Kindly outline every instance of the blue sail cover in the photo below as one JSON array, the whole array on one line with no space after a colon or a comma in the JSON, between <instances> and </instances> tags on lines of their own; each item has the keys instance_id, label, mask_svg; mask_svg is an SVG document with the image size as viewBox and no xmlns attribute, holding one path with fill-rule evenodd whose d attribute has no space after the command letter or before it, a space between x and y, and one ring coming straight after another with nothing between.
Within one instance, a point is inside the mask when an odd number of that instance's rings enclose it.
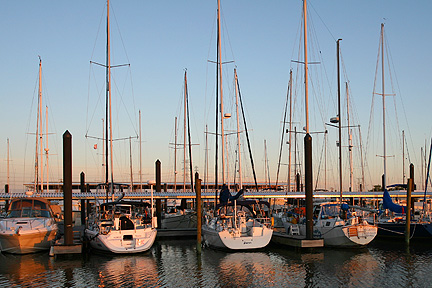
<instances>
[{"instance_id":1,"label":"blue sail cover","mask_svg":"<svg viewBox=\"0 0 432 288\"><path fill-rule=\"evenodd\" d=\"M388 189L385 189L383 195L383 209L388 209L393 212L405 214L406 208L406 206L402 206L394 203L393 202L387 190Z\"/></svg>"}]
</instances>

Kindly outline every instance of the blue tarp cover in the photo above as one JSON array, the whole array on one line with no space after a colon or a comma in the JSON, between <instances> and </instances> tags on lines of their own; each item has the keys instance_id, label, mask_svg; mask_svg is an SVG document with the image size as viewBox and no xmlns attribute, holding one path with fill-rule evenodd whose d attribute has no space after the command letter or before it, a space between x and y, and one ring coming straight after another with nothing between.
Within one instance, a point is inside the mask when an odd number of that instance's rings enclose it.
<instances>
[{"instance_id":1,"label":"blue tarp cover","mask_svg":"<svg viewBox=\"0 0 432 288\"><path fill-rule=\"evenodd\" d=\"M406 208L406 206L402 206L394 203L393 202L391 198L389 193L388 193L387 189L385 189L383 195L383 209L388 209L393 212L397 213L401 213L405 214Z\"/></svg>"}]
</instances>

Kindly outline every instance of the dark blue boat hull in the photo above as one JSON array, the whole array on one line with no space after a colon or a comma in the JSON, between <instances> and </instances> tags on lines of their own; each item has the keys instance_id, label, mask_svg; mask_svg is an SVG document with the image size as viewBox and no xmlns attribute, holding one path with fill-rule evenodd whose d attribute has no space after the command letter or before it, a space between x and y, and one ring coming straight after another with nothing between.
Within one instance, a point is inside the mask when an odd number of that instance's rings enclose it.
<instances>
[{"instance_id":1,"label":"dark blue boat hull","mask_svg":"<svg viewBox=\"0 0 432 288\"><path fill-rule=\"evenodd\" d=\"M405 234L406 224L403 222L397 223L393 223L390 222L386 223L378 223L378 232L377 237L383 237L399 238L403 239ZM410 224L410 239L432 239L432 223L414 223L416 222Z\"/></svg>"}]
</instances>

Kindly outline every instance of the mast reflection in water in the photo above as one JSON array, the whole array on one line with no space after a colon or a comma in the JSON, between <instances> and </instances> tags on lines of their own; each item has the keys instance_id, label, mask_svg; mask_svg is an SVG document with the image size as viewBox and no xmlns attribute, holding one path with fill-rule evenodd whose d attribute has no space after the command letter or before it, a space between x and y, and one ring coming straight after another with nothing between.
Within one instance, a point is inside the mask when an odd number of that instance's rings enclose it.
<instances>
[{"instance_id":1,"label":"mast reflection in water","mask_svg":"<svg viewBox=\"0 0 432 288\"><path fill-rule=\"evenodd\" d=\"M423 246L415 242L408 252L403 243L373 242L364 249L329 249L299 250L274 246L255 252L226 252L204 247L201 256L196 255L195 240L167 240L157 242L146 254L122 255L89 254L83 255L49 257L47 253L19 255L0 254L0 287L141 287L428 287L432 280L432 245Z\"/></svg>"}]
</instances>

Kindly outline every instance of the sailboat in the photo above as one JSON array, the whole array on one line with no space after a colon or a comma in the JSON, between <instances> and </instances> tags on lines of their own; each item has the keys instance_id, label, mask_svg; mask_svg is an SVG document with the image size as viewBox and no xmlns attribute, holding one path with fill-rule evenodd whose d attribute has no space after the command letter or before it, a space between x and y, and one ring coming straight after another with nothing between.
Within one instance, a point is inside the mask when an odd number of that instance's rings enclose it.
<instances>
[{"instance_id":1,"label":"sailboat","mask_svg":"<svg viewBox=\"0 0 432 288\"><path fill-rule=\"evenodd\" d=\"M393 202L387 189L396 186L403 187L407 187L407 184L389 185L386 184L386 142L385 109L384 79L384 24L381 24L381 36L380 43L381 47L382 81L383 113L383 153L384 164L383 187L384 189L382 203L383 201L382 209L376 223L378 226L378 237L383 238L396 238L405 239L406 221L407 206L402 206ZM410 222L410 239L416 240L417 239L432 239L432 224L429 216L423 210L423 215L417 219L413 218ZM427 184L427 179L426 182L425 194L426 196Z\"/></svg>"},{"instance_id":2,"label":"sailboat","mask_svg":"<svg viewBox=\"0 0 432 288\"><path fill-rule=\"evenodd\" d=\"M204 243L209 246L222 249L233 250L260 249L268 245L271 239L273 231L271 227L270 219L268 215L270 207L268 202L253 200L247 200L241 201L236 199L243 193L242 184L242 180L240 180L240 190L236 196L230 196L228 189L225 180L225 150L224 119L223 107L222 76L221 39L220 35L221 31L220 14L220 0L218 0L218 39L217 43L218 59L218 68L220 99L222 158L222 176L224 185L222 189L227 193L226 201L216 204L213 213L207 212L202 228L202 232ZM237 135L239 138L238 105L238 82L236 70L235 72L237 114ZM240 149L238 149L239 163L239 175L241 175L241 160ZM216 135L216 142L219 140ZM221 199L226 197L220 197Z\"/></svg>"},{"instance_id":3,"label":"sailboat","mask_svg":"<svg viewBox=\"0 0 432 288\"><path fill-rule=\"evenodd\" d=\"M341 145L339 145L340 193L340 201L326 202L317 202L313 203L313 238L322 238L324 241L324 246L343 247L354 247L367 245L374 239L377 233L377 227L368 223L367 221L358 217L355 213L350 211L348 204L342 202L342 172ZM286 233L290 235L307 236L307 217L300 217L294 213L289 213L298 217L282 217L282 221L285 227ZM305 46L305 79L307 76L307 24L306 17L307 13L306 0L304 0L304 36ZM341 143L340 94L340 90L338 87L338 112L339 134L339 143ZM337 42L338 68L338 86L340 85L339 74L339 46L340 38ZM305 91L307 100L307 79L305 82L306 87ZM307 109L305 114L308 115ZM308 124L308 117L306 121Z\"/></svg>"},{"instance_id":4,"label":"sailboat","mask_svg":"<svg viewBox=\"0 0 432 288\"><path fill-rule=\"evenodd\" d=\"M124 194L123 194L115 200L108 202L108 194L111 190L113 196L116 187L121 189L121 185L113 183L112 131L112 125L109 125L110 131L110 138L107 132L106 141L106 182L100 186L107 190L107 197L106 202L98 206L94 212L90 215L85 232L85 236L91 247L95 249L118 254L145 252L149 250L155 241L157 232L156 227L157 220L154 216L153 199L153 189L152 191L151 204L140 201L133 201L123 200ZM108 122L111 122L111 78L110 49L109 0L107 0L107 64L103 66L107 67L107 87L106 91L107 95L107 109L106 113L108 119L108 107L109 109L109 121L106 121L106 129L108 132ZM111 154L111 183L108 179L108 154ZM110 153L108 153L108 136L110 141Z\"/></svg>"},{"instance_id":5,"label":"sailboat","mask_svg":"<svg viewBox=\"0 0 432 288\"><path fill-rule=\"evenodd\" d=\"M26 193L29 197L17 198L12 200L9 206L6 218L0 219L0 250L7 253L22 254L33 253L50 249L52 241L56 238L58 230L57 221L60 217L61 210L57 205L53 205L47 200L41 197L31 197L30 196L39 194L40 190L44 185L39 185L39 173L38 168L40 164L38 160L43 154L38 155L38 144L40 144L42 149L42 87L41 77L42 71L42 62L40 58L39 65L39 94L38 102L39 102L36 138L35 180L34 191L27 191ZM54 214L53 209L58 213Z\"/></svg>"},{"instance_id":6,"label":"sailboat","mask_svg":"<svg viewBox=\"0 0 432 288\"><path fill-rule=\"evenodd\" d=\"M171 205L167 205L167 210L161 214L161 225L160 229L173 230L184 233L185 229L195 231L197 227L197 213L192 209L187 209L186 204L186 199L178 200L182 204L177 206L177 199L171 199ZM177 159L177 145L182 145L183 147L183 185L183 192L186 192L186 148L187 146L186 141L187 137L186 134L187 129L186 127L189 122L188 111L188 100L187 77L187 71L185 71L184 76L184 130L183 144L177 144L177 116L175 119L175 140L174 147L175 151L174 162L174 190L177 190L177 173L176 169ZM193 190L193 183L191 177L191 187ZM189 147L192 145L190 142Z\"/></svg>"}]
</instances>

